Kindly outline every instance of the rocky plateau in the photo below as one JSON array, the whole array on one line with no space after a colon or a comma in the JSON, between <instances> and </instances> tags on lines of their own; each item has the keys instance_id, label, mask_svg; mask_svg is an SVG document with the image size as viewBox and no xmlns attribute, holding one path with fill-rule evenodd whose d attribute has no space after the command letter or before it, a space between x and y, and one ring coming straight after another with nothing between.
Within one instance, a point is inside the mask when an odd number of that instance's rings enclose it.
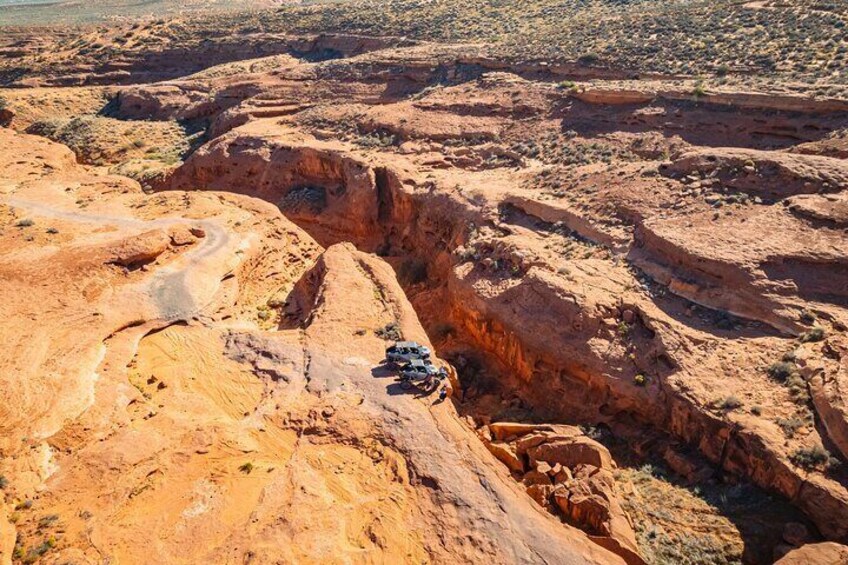
<instances>
[{"instance_id":1,"label":"rocky plateau","mask_svg":"<svg viewBox=\"0 0 848 565\"><path fill-rule=\"evenodd\" d=\"M203 39L178 19L179 40L154 47L141 39L162 23L62 30L43 34L15 28L0 55L0 357L0 563L693 563L848 564L848 98L726 84L707 89L700 78L509 58L487 44L376 34L275 31ZM452 375L449 400L402 388L383 359L386 346L401 337L427 344ZM58 56L47 47L113 39L126 33L127 49L107 62L79 47Z\"/></svg>"}]
</instances>

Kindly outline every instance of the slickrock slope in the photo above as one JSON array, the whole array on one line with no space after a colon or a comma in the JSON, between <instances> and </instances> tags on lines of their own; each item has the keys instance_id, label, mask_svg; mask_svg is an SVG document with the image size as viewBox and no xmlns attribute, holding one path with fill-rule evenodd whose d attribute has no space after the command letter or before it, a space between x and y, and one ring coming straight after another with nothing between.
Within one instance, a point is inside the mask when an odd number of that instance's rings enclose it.
<instances>
[{"instance_id":1,"label":"slickrock slope","mask_svg":"<svg viewBox=\"0 0 848 565\"><path fill-rule=\"evenodd\" d=\"M99 563L105 559L123 562L386 562L617 563L619 559L548 515L521 492L448 403L406 393L379 369L385 343L373 331L396 320L406 337L428 341L388 264L345 244L324 251L268 203L224 193L168 193L146 196L135 182L77 166L68 148L34 137L0 129L3 226L0 259L2 292L2 411L2 562L47 558L52 562ZM301 327L278 327L278 305L304 275L313 297Z\"/></svg>"}]
</instances>

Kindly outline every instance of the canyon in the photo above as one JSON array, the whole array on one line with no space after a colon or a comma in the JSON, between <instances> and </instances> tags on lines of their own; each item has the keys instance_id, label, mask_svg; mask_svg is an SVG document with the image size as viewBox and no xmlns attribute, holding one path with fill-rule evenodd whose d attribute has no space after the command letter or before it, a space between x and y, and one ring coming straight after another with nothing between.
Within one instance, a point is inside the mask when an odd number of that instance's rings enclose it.
<instances>
[{"instance_id":1,"label":"canyon","mask_svg":"<svg viewBox=\"0 0 848 565\"><path fill-rule=\"evenodd\" d=\"M835 563L845 559L848 527L848 102L844 98L743 90L732 84L704 88L700 80L498 59L484 47L343 34L288 35L167 52L128 51L119 71L69 58L22 78L7 73L0 116L0 284L3 288L0 426L0 562L140 562ZM403 389L383 362L384 348L400 337L432 346L438 363L456 372L449 401Z\"/></svg>"}]
</instances>

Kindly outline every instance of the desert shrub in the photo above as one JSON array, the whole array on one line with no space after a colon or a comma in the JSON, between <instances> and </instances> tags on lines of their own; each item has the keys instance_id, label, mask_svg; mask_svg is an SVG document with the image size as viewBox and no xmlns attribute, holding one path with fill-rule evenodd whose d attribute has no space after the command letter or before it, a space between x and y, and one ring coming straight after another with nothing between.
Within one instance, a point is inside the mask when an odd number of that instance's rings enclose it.
<instances>
[{"instance_id":1,"label":"desert shrub","mask_svg":"<svg viewBox=\"0 0 848 565\"><path fill-rule=\"evenodd\" d=\"M786 419L782 418L777 419L776 422L787 438L792 438L797 432L800 429L804 426L804 422L800 419L796 417Z\"/></svg>"},{"instance_id":2,"label":"desert shrub","mask_svg":"<svg viewBox=\"0 0 848 565\"><path fill-rule=\"evenodd\" d=\"M740 408L744 403L737 397L732 395L720 400L717 405L719 409L726 410L734 410Z\"/></svg>"},{"instance_id":3,"label":"desert shrub","mask_svg":"<svg viewBox=\"0 0 848 565\"><path fill-rule=\"evenodd\" d=\"M239 466L239 471L240 471L245 474L249 474L254 470L254 466L251 462L247 462Z\"/></svg>"},{"instance_id":4,"label":"desert shrub","mask_svg":"<svg viewBox=\"0 0 848 565\"><path fill-rule=\"evenodd\" d=\"M807 309L805 309L800 312L799 317L800 321L806 324L812 325L816 321L816 317L815 313Z\"/></svg>"},{"instance_id":5,"label":"desert shrub","mask_svg":"<svg viewBox=\"0 0 848 565\"><path fill-rule=\"evenodd\" d=\"M815 327L799 336L800 341L804 343L813 342L817 342L822 341L826 337L825 330L820 327Z\"/></svg>"},{"instance_id":6,"label":"desert shrub","mask_svg":"<svg viewBox=\"0 0 848 565\"><path fill-rule=\"evenodd\" d=\"M589 66L597 64L601 58L597 54L593 53L585 53L587 54L580 55L577 60L578 63L585 66Z\"/></svg>"},{"instance_id":7,"label":"desert shrub","mask_svg":"<svg viewBox=\"0 0 848 565\"><path fill-rule=\"evenodd\" d=\"M827 466L830 461L830 453L820 445L813 445L815 446L804 448L800 448L793 453L790 459L794 464L807 470L821 469Z\"/></svg>"},{"instance_id":8,"label":"desert shrub","mask_svg":"<svg viewBox=\"0 0 848 565\"><path fill-rule=\"evenodd\" d=\"M751 407L750 411L752 415L758 416L762 415L762 407L758 405Z\"/></svg>"},{"instance_id":9,"label":"desert shrub","mask_svg":"<svg viewBox=\"0 0 848 565\"><path fill-rule=\"evenodd\" d=\"M44 529L49 527L59 520L59 516L55 514L49 514L51 515L46 515L39 519L38 524L38 529Z\"/></svg>"},{"instance_id":10,"label":"desert shrub","mask_svg":"<svg viewBox=\"0 0 848 565\"><path fill-rule=\"evenodd\" d=\"M282 197L277 206L284 212L309 211L315 213L321 212L326 206L326 191L323 187L305 186L293 188Z\"/></svg>"},{"instance_id":11,"label":"desert shrub","mask_svg":"<svg viewBox=\"0 0 848 565\"><path fill-rule=\"evenodd\" d=\"M795 397L796 402L806 402L808 399L808 393L806 383L802 377L799 374L795 373L787 379L784 383L790 394Z\"/></svg>"},{"instance_id":12,"label":"desert shrub","mask_svg":"<svg viewBox=\"0 0 848 565\"><path fill-rule=\"evenodd\" d=\"M647 386L648 382L648 378L644 375L640 374L637 374L634 378L633 380L635 385L640 387L644 387Z\"/></svg>"},{"instance_id":13,"label":"desert shrub","mask_svg":"<svg viewBox=\"0 0 848 565\"><path fill-rule=\"evenodd\" d=\"M33 226L35 222L33 220L29 219L23 219L18 221L15 225L16 227L21 228L29 227Z\"/></svg>"},{"instance_id":14,"label":"desert shrub","mask_svg":"<svg viewBox=\"0 0 848 565\"><path fill-rule=\"evenodd\" d=\"M782 361L780 362L776 362L768 367L767 372L770 377L780 382L786 382L790 376L796 374L797 370L796 366L790 362Z\"/></svg>"},{"instance_id":15,"label":"desert shrub","mask_svg":"<svg viewBox=\"0 0 848 565\"><path fill-rule=\"evenodd\" d=\"M403 335L399 325L397 322L392 322L381 328L375 329L375 334L382 339L390 341L403 341Z\"/></svg>"}]
</instances>

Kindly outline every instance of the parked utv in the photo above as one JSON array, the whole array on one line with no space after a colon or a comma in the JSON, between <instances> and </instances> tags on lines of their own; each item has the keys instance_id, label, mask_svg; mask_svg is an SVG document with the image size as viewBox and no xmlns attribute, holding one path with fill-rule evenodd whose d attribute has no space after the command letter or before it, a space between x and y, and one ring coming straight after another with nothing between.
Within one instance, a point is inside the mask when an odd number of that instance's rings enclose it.
<instances>
[{"instance_id":1,"label":"parked utv","mask_svg":"<svg viewBox=\"0 0 848 565\"><path fill-rule=\"evenodd\" d=\"M401 341L386 349L386 360L390 363L397 364L408 363L415 360L429 360L431 352L428 348L415 342L405 341Z\"/></svg>"},{"instance_id":2,"label":"parked utv","mask_svg":"<svg viewBox=\"0 0 848 565\"><path fill-rule=\"evenodd\" d=\"M403 388L408 388L414 385L427 391L431 391L435 389L443 379L447 378L447 371L443 368L439 369L427 360L414 360L409 363L402 366L399 371L399 379Z\"/></svg>"}]
</instances>

